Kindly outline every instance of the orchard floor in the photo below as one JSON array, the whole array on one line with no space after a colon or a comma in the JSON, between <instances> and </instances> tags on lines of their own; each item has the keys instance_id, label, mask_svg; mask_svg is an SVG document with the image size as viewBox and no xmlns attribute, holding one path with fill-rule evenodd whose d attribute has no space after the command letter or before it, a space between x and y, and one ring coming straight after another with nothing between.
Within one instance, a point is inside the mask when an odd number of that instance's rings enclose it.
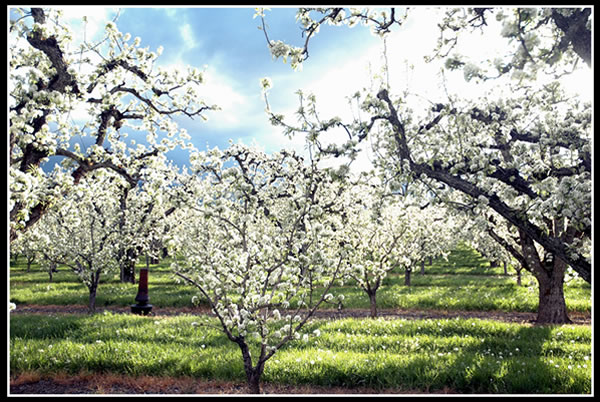
<instances>
[{"instance_id":1,"label":"orchard floor","mask_svg":"<svg viewBox=\"0 0 600 402\"><path fill-rule=\"evenodd\" d=\"M220 381L209 381L190 378L150 377L151 376L131 377L111 374L83 373L76 375L62 375L44 376L37 373L22 373L10 378L10 394L126 394L247 394L245 384ZM381 309L378 313L379 317L388 318L427 319L452 318L456 317L490 319L507 322L535 325L536 314L527 312L477 311L457 311ZM424 394L422 390L412 391L393 389L377 390L361 387L353 388L310 386L293 386L263 383L260 391L265 394ZM21 305L10 314L38 314L51 315L74 314L87 314L87 306L35 305ZM369 317L369 309L345 309L341 311L333 310L323 310L316 313L314 318L329 319ZM151 316L163 316L183 314L210 314L209 308L201 307L194 308L155 308ZM591 314L571 312L569 316L574 325L591 325ZM130 309L126 307L99 307L97 313L106 311L125 314L130 313ZM443 389L437 394L449 394L456 393L452 389Z\"/></svg>"},{"instance_id":2,"label":"orchard floor","mask_svg":"<svg viewBox=\"0 0 600 402\"><path fill-rule=\"evenodd\" d=\"M529 323L534 324L537 314L530 312L479 311L429 310L397 309L378 309L378 317L389 318L422 319L439 319L460 317L461 318L477 318L524 324ZM86 314L88 310L86 305L21 305L10 314ZM369 318L370 312L366 309L325 310L315 311L314 318L336 319L347 318ZM153 308L151 316L164 316L186 314L196 315L211 314L209 307L181 308L168 307L166 308ZM570 312L569 317L574 325L591 325L591 313ZM131 313L130 307L97 307L96 312L101 314L105 311L116 313Z\"/></svg>"},{"instance_id":3,"label":"orchard floor","mask_svg":"<svg viewBox=\"0 0 600 402\"><path fill-rule=\"evenodd\" d=\"M246 384L220 381L210 381L188 378L152 377L148 376L136 377L120 376L109 374L82 374L75 376L69 376L65 375L49 377L43 377L36 374L29 374L25 373L10 379L10 394L57 394L103 394L107 395L124 394L218 394L247 394ZM354 388L311 386L295 386L261 383L261 393L282 395L293 394L423 394L423 390L413 391L391 389L377 390L364 387ZM440 394L449 394L456 393L449 389L434 392Z\"/></svg>"}]
</instances>

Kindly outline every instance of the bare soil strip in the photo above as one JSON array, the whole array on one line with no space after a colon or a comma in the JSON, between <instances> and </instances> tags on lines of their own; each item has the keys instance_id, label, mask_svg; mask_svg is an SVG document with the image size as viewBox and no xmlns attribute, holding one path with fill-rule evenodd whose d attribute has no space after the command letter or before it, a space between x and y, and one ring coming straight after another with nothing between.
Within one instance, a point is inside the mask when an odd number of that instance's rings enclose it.
<instances>
[{"instance_id":1,"label":"bare soil strip","mask_svg":"<svg viewBox=\"0 0 600 402\"><path fill-rule=\"evenodd\" d=\"M379 309L378 316L382 318L427 319L436 319L465 318L487 319L514 323L531 324L535 323L537 313L526 312L482 311L454 311L432 310L392 309ZM86 314L88 310L85 305L20 305L10 314ZM316 318L332 319L355 318L368 318L370 313L368 309L344 309L340 310L317 310L314 316ZM167 316L187 314L192 315L213 315L207 306L177 308L173 307L160 308L155 306L151 314L153 316ZM570 312L569 316L574 325L591 325L591 313ZM105 311L124 314L132 313L129 307L112 307L97 307L97 314Z\"/></svg>"},{"instance_id":2,"label":"bare soil strip","mask_svg":"<svg viewBox=\"0 0 600 402\"><path fill-rule=\"evenodd\" d=\"M134 377L112 374L88 374L70 375L62 374L50 376L44 376L34 373L24 373L10 378L10 394L43 394L47 395L74 394L207 394L217 395L222 394L247 394L247 389L245 383L239 383L196 379L187 377L181 378L144 376ZM352 388L305 385L296 386L276 384L263 383L260 390L264 394L276 394L280 395L291 394L420 394L429 393L422 390L415 391L396 389L387 389L379 390L363 387ZM431 393L442 394L456 393L449 389L443 389Z\"/></svg>"}]
</instances>

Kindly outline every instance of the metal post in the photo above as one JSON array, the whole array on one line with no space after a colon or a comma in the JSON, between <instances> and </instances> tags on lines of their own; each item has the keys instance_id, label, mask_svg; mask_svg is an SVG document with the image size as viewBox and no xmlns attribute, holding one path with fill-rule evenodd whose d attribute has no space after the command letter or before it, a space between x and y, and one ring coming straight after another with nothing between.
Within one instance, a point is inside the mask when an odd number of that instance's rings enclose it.
<instances>
[{"instance_id":1,"label":"metal post","mask_svg":"<svg viewBox=\"0 0 600 402\"><path fill-rule=\"evenodd\" d=\"M151 311L153 306L150 304L148 304L149 299L148 292L148 268L142 268L139 272L139 283L138 292L135 300L138 304L131 305L131 309L132 313L140 315L148 315Z\"/></svg>"}]
</instances>

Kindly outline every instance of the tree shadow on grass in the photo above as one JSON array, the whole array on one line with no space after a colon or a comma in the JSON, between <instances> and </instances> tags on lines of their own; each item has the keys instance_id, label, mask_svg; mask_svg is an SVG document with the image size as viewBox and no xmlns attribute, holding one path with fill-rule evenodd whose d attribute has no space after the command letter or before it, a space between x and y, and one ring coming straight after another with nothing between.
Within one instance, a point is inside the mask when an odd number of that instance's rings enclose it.
<instances>
[{"instance_id":1,"label":"tree shadow on grass","mask_svg":"<svg viewBox=\"0 0 600 402\"><path fill-rule=\"evenodd\" d=\"M439 364L432 360L422 359L412 362L404 369L408 372L421 372L420 378L413 381L420 381L421 386L433 390L440 390L447 387L461 393L490 394L576 394L590 393L591 388L591 379L568 372L565 367L556 367L545 355L545 343L551 339L553 326L532 327L523 326L515 332L507 333L506 337L482 335L480 344L465 347L452 353L447 366L443 359Z\"/></svg>"}]
</instances>

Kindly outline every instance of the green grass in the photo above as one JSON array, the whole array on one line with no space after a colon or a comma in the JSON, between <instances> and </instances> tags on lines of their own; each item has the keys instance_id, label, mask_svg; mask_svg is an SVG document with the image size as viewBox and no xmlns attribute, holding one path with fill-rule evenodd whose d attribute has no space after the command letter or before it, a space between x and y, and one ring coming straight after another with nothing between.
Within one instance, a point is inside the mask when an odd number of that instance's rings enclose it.
<instances>
[{"instance_id":1,"label":"green grass","mask_svg":"<svg viewBox=\"0 0 600 402\"><path fill-rule=\"evenodd\" d=\"M262 381L289 385L302 384L351 387L394 388L409 391L433 391L447 389L464 393L488 393L585 394L591 392L591 328L586 326L553 326L536 327L473 319L421 320L368 320L344 319L334 321L320 320L311 322L305 331L321 330L321 337L291 342L267 362ZM10 369L12 374L27 372L78 374L83 371L131 375L190 376L195 378L245 381L240 350L217 330L194 324L200 320L195 316L143 317L122 314L104 313L91 316L85 315L48 316L12 314L10 321Z\"/></svg>"},{"instance_id":2,"label":"green grass","mask_svg":"<svg viewBox=\"0 0 600 402\"><path fill-rule=\"evenodd\" d=\"M477 311L513 311L536 312L538 305L537 285L531 275L524 273L522 283L526 286L517 286L513 270L509 276L503 275L503 267L491 268L489 262L471 249L459 248L450 254L448 260L438 259L426 267L426 273L422 276L417 268L413 273L410 287L404 286L404 273L392 272L385 280L377 294L378 308L431 309ZM22 259L20 263L12 265L10 275L10 301L18 306L22 304L61 305L87 305L88 290L67 267L59 267L59 272L54 274L53 281L49 282L47 273L40 271L35 263L28 274L25 269L25 264ZM164 307L192 307L192 297L197 295L197 291L190 286L176 282L169 267L171 261L167 259L160 264L150 266L149 283L150 302L157 309ZM101 306L128 306L134 303L138 285L120 283L117 275L104 277L98 289L96 305ZM591 312L591 286L578 278L564 287L568 311ZM368 297L351 280L332 289L333 295L344 294L344 308L369 308Z\"/></svg>"},{"instance_id":3,"label":"green grass","mask_svg":"<svg viewBox=\"0 0 600 402\"><path fill-rule=\"evenodd\" d=\"M23 304L56 305L87 305L89 292L87 288L67 266L58 266L58 272L54 273L52 282L49 282L49 277L46 272L40 271L37 264L33 264L30 272L26 272L26 267L24 263L11 265L10 286L10 301L18 305ZM171 260L166 260L160 264L150 266L149 285L150 303L161 307L186 307L192 305L191 300L197 293L194 289L189 286L176 283L169 267ZM133 303L138 290L138 284L121 283L117 275L101 277L101 282L98 289L96 300L96 307L109 306L129 306ZM140 264L138 268L146 266Z\"/></svg>"},{"instance_id":4,"label":"green grass","mask_svg":"<svg viewBox=\"0 0 600 402\"><path fill-rule=\"evenodd\" d=\"M288 344L267 362L263 381L281 384L387 388L418 392L430 392L447 389L460 393L591 394L591 328L587 326L533 326L461 318L448 320L354 319L312 321L305 330L310 333L318 327L322 336ZM128 314L61 315L10 314L10 374L33 372L46 374L91 372L138 376L142 375L184 377L243 382L245 378L240 350L219 331L196 325L204 318L191 316L160 316L161 307L190 307L197 290L174 280L168 259L150 267L149 294L157 317L141 317ZM538 297L535 281L528 273L523 276L523 286L517 286L514 274L505 276L502 267L493 267L475 251L462 247L452 252L447 260L438 259L426 267L425 276L414 270L410 287L404 286L404 272L391 272L377 295L379 309L394 308L481 311L537 311ZM88 290L67 267L59 267L52 280L34 264L30 273L26 271L26 264L21 260L10 268L10 300L19 306L31 304L62 305L87 305ZM97 306L128 306L134 303L138 285L120 283L117 275L103 278L98 290ZM569 311L591 312L591 286L581 280L572 280L564 289ZM344 308L369 308L368 298L351 280L333 288L332 294L345 294Z\"/></svg>"}]
</instances>

